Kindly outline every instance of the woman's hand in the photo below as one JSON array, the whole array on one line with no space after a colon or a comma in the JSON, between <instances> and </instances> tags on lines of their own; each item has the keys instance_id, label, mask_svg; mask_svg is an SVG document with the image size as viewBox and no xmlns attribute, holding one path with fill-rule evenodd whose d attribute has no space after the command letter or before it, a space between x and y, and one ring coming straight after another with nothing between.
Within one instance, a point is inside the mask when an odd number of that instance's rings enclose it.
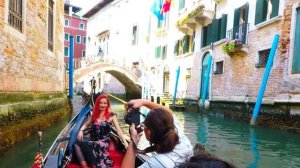
<instances>
[{"instance_id":1,"label":"woman's hand","mask_svg":"<svg viewBox=\"0 0 300 168\"><path fill-rule=\"evenodd\" d=\"M80 142L81 141L83 140L83 131L81 129L78 133L77 138Z\"/></svg>"},{"instance_id":2,"label":"woman's hand","mask_svg":"<svg viewBox=\"0 0 300 168\"><path fill-rule=\"evenodd\" d=\"M125 149L127 149L129 145L127 141L124 142Z\"/></svg>"},{"instance_id":3,"label":"woman's hand","mask_svg":"<svg viewBox=\"0 0 300 168\"><path fill-rule=\"evenodd\" d=\"M144 104L143 105L144 101L143 99L135 99L133 100L128 101L130 102L125 103L125 107L127 110L128 105L133 105L133 108L139 108L143 106ZM131 112L131 110L130 108L128 112Z\"/></svg>"},{"instance_id":4,"label":"woman's hand","mask_svg":"<svg viewBox=\"0 0 300 168\"><path fill-rule=\"evenodd\" d=\"M136 143L138 143L140 140L141 135L142 137L142 133L138 134L137 129L136 131L135 126L133 123L130 127L130 135L132 140Z\"/></svg>"}]
</instances>

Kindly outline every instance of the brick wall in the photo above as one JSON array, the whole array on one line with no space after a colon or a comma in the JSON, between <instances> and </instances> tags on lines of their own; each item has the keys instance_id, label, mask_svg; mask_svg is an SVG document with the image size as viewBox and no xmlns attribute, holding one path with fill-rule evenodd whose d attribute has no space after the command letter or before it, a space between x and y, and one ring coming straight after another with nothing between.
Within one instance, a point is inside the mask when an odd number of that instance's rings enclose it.
<instances>
[{"instance_id":1,"label":"brick wall","mask_svg":"<svg viewBox=\"0 0 300 168\"><path fill-rule=\"evenodd\" d=\"M45 1L27 0L25 13L26 21L25 28L25 32L19 33L7 24L4 19L8 12L5 6L7 6L8 0L0 0L0 78L0 91L63 91L64 87L63 83L64 79L63 52L63 16L64 12L63 7L63 0L56 0L54 4L54 41L53 52L48 51L47 34L48 27L47 26L47 19L48 6Z\"/></svg>"}]
</instances>

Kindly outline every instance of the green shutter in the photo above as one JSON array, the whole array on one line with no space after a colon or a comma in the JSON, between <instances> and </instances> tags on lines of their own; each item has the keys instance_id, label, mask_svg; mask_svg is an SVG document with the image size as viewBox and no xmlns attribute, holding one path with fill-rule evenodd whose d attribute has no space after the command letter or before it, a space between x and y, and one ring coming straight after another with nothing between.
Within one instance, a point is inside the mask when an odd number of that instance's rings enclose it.
<instances>
[{"instance_id":1,"label":"green shutter","mask_svg":"<svg viewBox=\"0 0 300 168\"><path fill-rule=\"evenodd\" d=\"M220 39L222 39L226 38L226 34L227 24L227 14L223 14L221 20L221 26L220 30L221 28L220 32L221 30Z\"/></svg>"},{"instance_id":2,"label":"green shutter","mask_svg":"<svg viewBox=\"0 0 300 168\"><path fill-rule=\"evenodd\" d=\"M295 34L294 39L295 37L294 45L293 58L292 67L292 71L293 75L295 73L300 73L300 8L297 9L296 21L295 30Z\"/></svg>"},{"instance_id":3,"label":"green shutter","mask_svg":"<svg viewBox=\"0 0 300 168\"><path fill-rule=\"evenodd\" d=\"M211 35L210 33L211 38L211 42L213 43L219 40L219 32L218 34L219 30L219 19L213 19L211 27Z\"/></svg>"},{"instance_id":4,"label":"green shutter","mask_svg":"<svg viewBox=\"0 0 300 168\"><path fill-rule=\"evenodd\" d=\"M267 8L267 1L269 0L257 0L256 3L256 8L255 21L255 25L256 25L266 20Z\"/></svg>"},{"instance_id":5,"label":"green shutter","mask_svg":"<svg viewBox=\"0 0 300 168\"><path fill-rule=\"evenodd\" d=\"M158 47L155 47L155 57L157 60L158 56Z\"/></svg>"},{"instance_id":6,"label":"green shutter","mask_svg":"<svg viewBox=\"0 0 300 168\"><path fill-rule=\"evenodd\" d=\"M207 44L207 35L208 37L207 32L208 26L204 26L206 27L203 27L202 32L202 40L201 47L205 47Z\"/></svg>"},{"instance_id":7,"label":"green shutter","mask_svg":"<svg viewBox=\"0 0 300 168\"><path fill-rule=\"evenodd\" d=\"M178 39L175 43L174 50L174 55L177 56L178 56L178 51L179 43Z\"/></svg>"},{"instance_id":8,"label":"green shutter","mask_svg":"<svg viewBox=\"0 0 300 168\"><path fill-rule=\"evenodd\" d=\"M211 44L212 42L212 24L209 24L207 27L207 35L206 39L207 37L207 42L206 46Z\"/></svg>"},{"instance_id":9,"label":"green shutter","mask_svg":"<svg viewBox=\"0 0 300 168\"><path fill-rule=\"evenodd\" d=\"M184 55L187 51L187 35L185 35L182 41L183 53Z\"/></svg>"},{"instance_id":10,"label":"green shutter","mask_svg":"<svg viewBox=\"0 0 300 168\"><path fill-rule=\"evenodd\" d=\"M249 9L249 3L246 3L245 8L245 23L248 23L248 19Z\"/></svg>"},{"instance_id":11,"label":"green shutter","mask_svg":"<svg viewBox=\"0 0 300 168\"><path fill-rule=\"evenodd\" d=\"M271 18L278 16L279 4L279 0L270 0L272 4L272 11L270 19Z\"/></svg>"},{"instance_id":12,"label":"green shutter","mask_svg":"<svg viewBox=\"0 0 300 168\"><path fill-rule=\"evenodd\" d=\"M192 42L192 52L194 52L195 42L195 31L193 31Z\"/></svg>"},{"instance_id":13,"label":"green shutter","mask_svg":"<svg viewBox=\"0 0 300 168\"><path fill-rule=\"evenodd\" d=\"M236 37L236 33L238 32L238 28L240 20L240 8L236 9L235 9L234 13L234 17L233 28L232 39L235 39Z\"/></svg>"}]
</instances>

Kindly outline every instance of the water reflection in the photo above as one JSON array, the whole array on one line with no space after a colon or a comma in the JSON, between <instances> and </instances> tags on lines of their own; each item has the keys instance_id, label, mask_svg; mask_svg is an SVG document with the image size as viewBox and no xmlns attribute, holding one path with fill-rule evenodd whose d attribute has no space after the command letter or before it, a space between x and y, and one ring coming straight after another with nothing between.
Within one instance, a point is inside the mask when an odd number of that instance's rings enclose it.
<instances>
[{"instance_id":1,"label":"water reflection","mask_svg":"<svg viewBox=\"0 0 300 168\"><path fill-rule=\"evenodd\" d=\"M249 164L249 168L256 168L259 160L260 160L260 157L259 152L257 147L256 138L255 128L250 128L250 138L251 146L251 150L253 154L254 159L253 162L252 162Z\"/></svg>"}]
</instances>

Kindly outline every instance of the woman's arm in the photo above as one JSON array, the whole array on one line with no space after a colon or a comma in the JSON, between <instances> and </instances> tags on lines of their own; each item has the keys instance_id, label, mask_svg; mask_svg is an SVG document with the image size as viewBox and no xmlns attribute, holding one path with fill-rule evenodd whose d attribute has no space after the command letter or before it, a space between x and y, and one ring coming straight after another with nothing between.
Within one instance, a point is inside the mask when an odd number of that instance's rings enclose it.
<instances>
[{"instance_id":1,"label":"woman's arm","mask_svg":"<svg viewBox=\"0 0 300 168\"><path fill-rule=\"evenodd\" d=\"M152 102L148 100L140 99L133 99L135 100L131 100L125 104L126 106L130 104L132 104L134 108L139 108L143 106L144 106L150 109L160 108L165 109L163 110L172 114L170 115L173 115L173 111L166 107L156 103Z\"/></svg>"},{"instance_id":2,"label":"woman's arm","mask_svg":"<svg viewBox=\"0 0 300 168\"><path fill-rule=\"evenodd\" d=\"M118 135L121 139L125 146L125 148L128 148L128 144L120 127L118 121L116 117L116 116L115 114L112 118L112 121L116 129Z\"/></svg>"},{"instance_id":3,"label":"woman's arm","mask_svg":"<svg viewBox=\"0 0 300 168\"><path fill-rule=\"evenodd\" d=\"M138 135L134 125L133 123L130 128L131 139L128 147L122 162L122 168L134 168L135 166L135 162L137 151L137 146L136 146L140 138L140 136Z\"/></svg>"},{"instance_id":4,"label":"woman's arm","mask_svg":"<svg viewBox=\"0 0 300 168\"><path fill-rule=\"evenodd\" d=\"M81 127L78 133L77 138L78 140L82 141L83 139L83 132L90 124L92 120L90 116L89 118Z\"/></svg>"}]
</instances>

